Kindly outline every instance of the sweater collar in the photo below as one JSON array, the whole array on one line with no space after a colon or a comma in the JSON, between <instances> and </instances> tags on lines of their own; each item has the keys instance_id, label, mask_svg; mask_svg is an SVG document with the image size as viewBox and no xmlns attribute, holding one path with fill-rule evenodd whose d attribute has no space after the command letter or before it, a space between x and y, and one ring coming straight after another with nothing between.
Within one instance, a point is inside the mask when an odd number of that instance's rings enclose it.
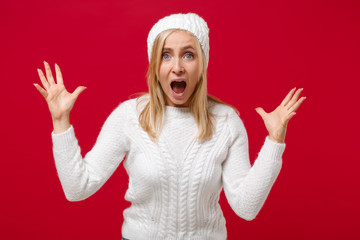
<instances>
[{"instance_id":1,"label":"sweater collar","mask_svg":"<svg viewBox=\"0 0 360 240\"><path fill-rule=\"evenodd\" d=\"M192 115L192 114L189 107L175 107L166 105L165 108L165 115L168 117L177 117L184 118L191 117Z\"/></svg>"}]
</instances>

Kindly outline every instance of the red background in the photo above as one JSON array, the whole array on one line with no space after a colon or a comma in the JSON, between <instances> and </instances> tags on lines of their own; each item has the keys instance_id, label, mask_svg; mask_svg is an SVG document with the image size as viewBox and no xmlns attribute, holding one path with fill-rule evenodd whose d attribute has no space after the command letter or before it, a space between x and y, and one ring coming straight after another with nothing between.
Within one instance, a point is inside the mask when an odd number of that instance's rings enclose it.
<instances>
[{"instance_id":1,"label":"red background","mask_svg":"<svg viewBox=\"0 0 360 240\"><path fill-rule=\"evenodd\" d=\"M143 0L113 1L32 1L3 1L0 8L1 50L1 154L0 181L1 187L0 210L0 239L121 239L122 212L129 204L123 198L129 181L122 164L105 185L94 195L85 201L72 203L66 200L62 191L53 160L51 139L52 123L46 103L32 84L39 81L36 69L43 68L42 60L48 61L54 70L54 63L58 63L62 70L66 87L71 91L81 84L88 87L75 104L71 117L83 154L91 149L105 119L120 102L128 99L131 94L147 90L145 76L147 65L146 37L151 27L158 19L171 13L195 12L204 17L210 28L210 58L208 74L209 92L239 109L249 135L251 163L255 159L267 133L262 121L253 108L260 106L269 111L275 108L292 87L304 87L303 95L308 97L289 124L282 170L263 208L255 220L248 222L236 216L221 194L221 204L226 218L229 239L359 239L360 192L359 187L359 134L360 28L360 2L355 0L321 1L192 1L147 1Z\"/></svg>"}]
</instances>

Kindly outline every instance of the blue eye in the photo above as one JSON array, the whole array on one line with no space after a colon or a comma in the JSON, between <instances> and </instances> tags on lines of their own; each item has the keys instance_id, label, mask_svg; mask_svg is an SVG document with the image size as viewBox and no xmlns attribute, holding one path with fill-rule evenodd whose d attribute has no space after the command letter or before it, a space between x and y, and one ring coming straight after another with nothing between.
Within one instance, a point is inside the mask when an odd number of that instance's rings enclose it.
<instances>
[{"instance_id":1,"label":"blue eye","mask_svg":"<svg viewBox=\"0 0 360 240\"><path fill-rule=\"evenodd\" d=\"M191 53L187 53L186 55L185 53L185 58L187 59L191 59L195 56Z\"/></svg>"},{"instance_id":2,"label":"blue eye","mask_svg":"<svg viewBox=\"0 0 360 240\"><path fill-rule=\"evenodd\" d=\"M167 53L163 53L162 56L163 59L166 60L170 58L170 57Z\"/></svg>"}]
</instances>

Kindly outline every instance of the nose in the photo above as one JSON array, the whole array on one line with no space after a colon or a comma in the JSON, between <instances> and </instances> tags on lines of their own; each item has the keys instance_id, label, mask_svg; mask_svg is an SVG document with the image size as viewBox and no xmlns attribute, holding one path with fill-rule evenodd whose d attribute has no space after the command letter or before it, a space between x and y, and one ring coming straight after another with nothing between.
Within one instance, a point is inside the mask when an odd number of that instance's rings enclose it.
<instances>
[{"instance_id":1,"label":"nose","mask_svg":"<svg viewBox=\"0 0 360 240\"><path fill-rule=\"evenodd\" d=\"M184 72L184 68L182 64L183 64L182 61L182 59L180 58L175 58L174 62L173 69L172 68L173 73L178 74L180 74Z\"/></svg>"}]
</instances>

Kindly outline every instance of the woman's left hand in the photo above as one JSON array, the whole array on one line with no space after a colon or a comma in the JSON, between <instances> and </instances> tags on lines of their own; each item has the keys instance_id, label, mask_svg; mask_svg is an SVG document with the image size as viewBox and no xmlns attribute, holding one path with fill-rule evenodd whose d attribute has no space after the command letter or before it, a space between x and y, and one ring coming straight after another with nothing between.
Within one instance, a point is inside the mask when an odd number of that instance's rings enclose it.
<instances>
[{"instance_id":1,"label":"woman's left hand","mask_svg":"<svg viewBox=\"0 0 360 240\"><path fill-rule=\"evenodd\" d=\"M286 132L287 125L289 121L296 113L295 111L299 108L302 103L307 97L302 97L298 100L299 96L303 89L299 89L295 92L296 88L293 88L287 95L281 103L275 110L270 113L266 113L263 108L259 107L255 109L257 113L261 116L265 124L266 128L269 133L270 140L280 143L284 143Z\"/></svg>"}]
</instances>

